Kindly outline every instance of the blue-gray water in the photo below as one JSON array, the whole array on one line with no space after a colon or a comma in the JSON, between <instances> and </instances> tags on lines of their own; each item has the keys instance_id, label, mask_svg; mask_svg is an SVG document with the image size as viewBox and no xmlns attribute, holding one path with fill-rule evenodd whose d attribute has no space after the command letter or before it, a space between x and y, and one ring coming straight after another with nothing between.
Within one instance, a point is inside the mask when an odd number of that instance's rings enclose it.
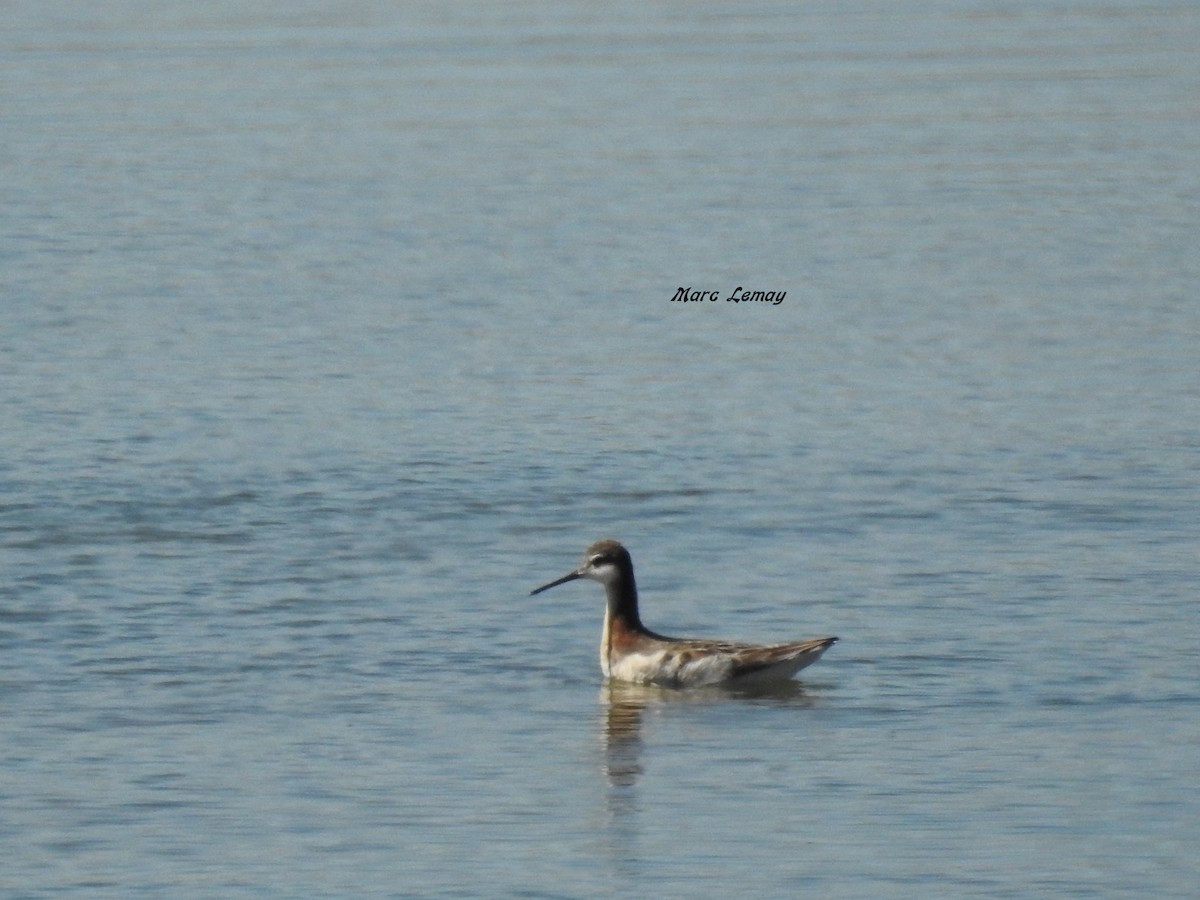
<instances>
[{"instance_id":1,"label":"blue-gray water","mask_svg":"<svg viewBox=\"0 0 1200 900\"><path fill-rule=\"evenodd\" d=\"M0 889L6 896L506 896L1185 897L1200 881L1200 616L1200 7L1172 2L846 3L103 3L15 4L0 37ZM648 625L673 634L767 640L838 634L843 640L789 693L759 698L607 692L597 668L601 591L586 582L527 597L601 536L620 537L635 555ZM781 305L725 303L736 287L788 292ZM720 291L718 303L671 303L678 287Z\"/></svg>"}]
</instances>

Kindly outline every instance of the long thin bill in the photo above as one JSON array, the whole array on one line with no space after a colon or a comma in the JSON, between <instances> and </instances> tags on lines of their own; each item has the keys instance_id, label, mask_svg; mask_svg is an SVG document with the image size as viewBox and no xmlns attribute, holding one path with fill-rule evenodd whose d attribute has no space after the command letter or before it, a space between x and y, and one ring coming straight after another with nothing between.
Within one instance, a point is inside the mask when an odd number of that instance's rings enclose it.
<instances>
[{"instance_id":1,"label":"long thin bill","mask_svg":"<svg viewBox=\"0 0 1200 900\"><path fill-rule=\"evenodd\" d=\"M580 573L576 571L568 574L556 580L537 588L530 592L530 596L535 595L556 586L582 577Z\"/></svg>"}]
</instances>

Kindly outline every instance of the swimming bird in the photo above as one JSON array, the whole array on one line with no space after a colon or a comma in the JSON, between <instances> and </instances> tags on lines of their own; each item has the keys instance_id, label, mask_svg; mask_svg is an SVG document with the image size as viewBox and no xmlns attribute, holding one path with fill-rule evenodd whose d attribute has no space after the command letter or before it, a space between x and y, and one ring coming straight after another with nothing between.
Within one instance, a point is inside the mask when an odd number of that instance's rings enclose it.
<instances>
[{"instance_id":1,"label":"swimming bird","mask_svg":"<svg viewBox=\"0 0 1200 900\"><path fill-rule=\"evenodd\" d=\"M615 540L599 540L587 548L581 565L569 574L533 590L531 596L581 577L601 583L606 588L607 603L599 658L604 675L614 680L673 687L732 686L760 686L783 682L818 659L839 638L829 637L765 646L720 641L670 638L650 631L641 623L632 561L628 550Z\"/></svg>"}]
</instances>

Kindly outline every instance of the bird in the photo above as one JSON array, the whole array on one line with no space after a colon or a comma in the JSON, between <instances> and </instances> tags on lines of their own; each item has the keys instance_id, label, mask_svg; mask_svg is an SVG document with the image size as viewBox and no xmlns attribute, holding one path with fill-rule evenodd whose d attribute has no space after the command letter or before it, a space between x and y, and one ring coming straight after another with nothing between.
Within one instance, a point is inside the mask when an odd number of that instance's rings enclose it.
<instances>
[{"instance_id":1,"label":"bird","mask_svg":"<svg viewBox=\"0 0 1200 900\"><path fill-rule=\"evenodd\" d=\"M677 688L720 686L769 686L783 683L819 658L839 638L826 637L766 646L715 640L670 638L647 629L640 619L632 559L627 549L616 540L604 539L589 545L579 568L530 592L532 596L575 579L590 579L605 586L607 601L600 650L600 664L604 675L611 680Z\"/></svg>"}]
</instances>

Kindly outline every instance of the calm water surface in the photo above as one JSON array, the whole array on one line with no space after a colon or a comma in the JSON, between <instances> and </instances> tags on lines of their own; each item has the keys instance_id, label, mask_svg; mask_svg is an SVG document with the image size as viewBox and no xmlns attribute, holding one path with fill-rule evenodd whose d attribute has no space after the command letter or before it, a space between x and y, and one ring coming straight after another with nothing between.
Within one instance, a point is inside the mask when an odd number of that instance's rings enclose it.
<instances>
[{"instance_id":1,"label":"calm water surface","mask_svg":"<svg viewBox=\"0 0 1200 900\"><path fill-rule=\"evenodd\" d=\"M1200 10L1181 3L866 3L371 4L28 4L7 14L0 56L0 304L0 892L10 896L779 896L1192 897L1199 841L1200 339ZM603 535L632 547L649 625L671 633L768 640L838 634L843 640L791 690L764 696L667 693L603 686L597 664L601 591L585 582L528 598ZM783 304L670 303L678 287L787 291Z\"/></svg>"}]
</instances>

